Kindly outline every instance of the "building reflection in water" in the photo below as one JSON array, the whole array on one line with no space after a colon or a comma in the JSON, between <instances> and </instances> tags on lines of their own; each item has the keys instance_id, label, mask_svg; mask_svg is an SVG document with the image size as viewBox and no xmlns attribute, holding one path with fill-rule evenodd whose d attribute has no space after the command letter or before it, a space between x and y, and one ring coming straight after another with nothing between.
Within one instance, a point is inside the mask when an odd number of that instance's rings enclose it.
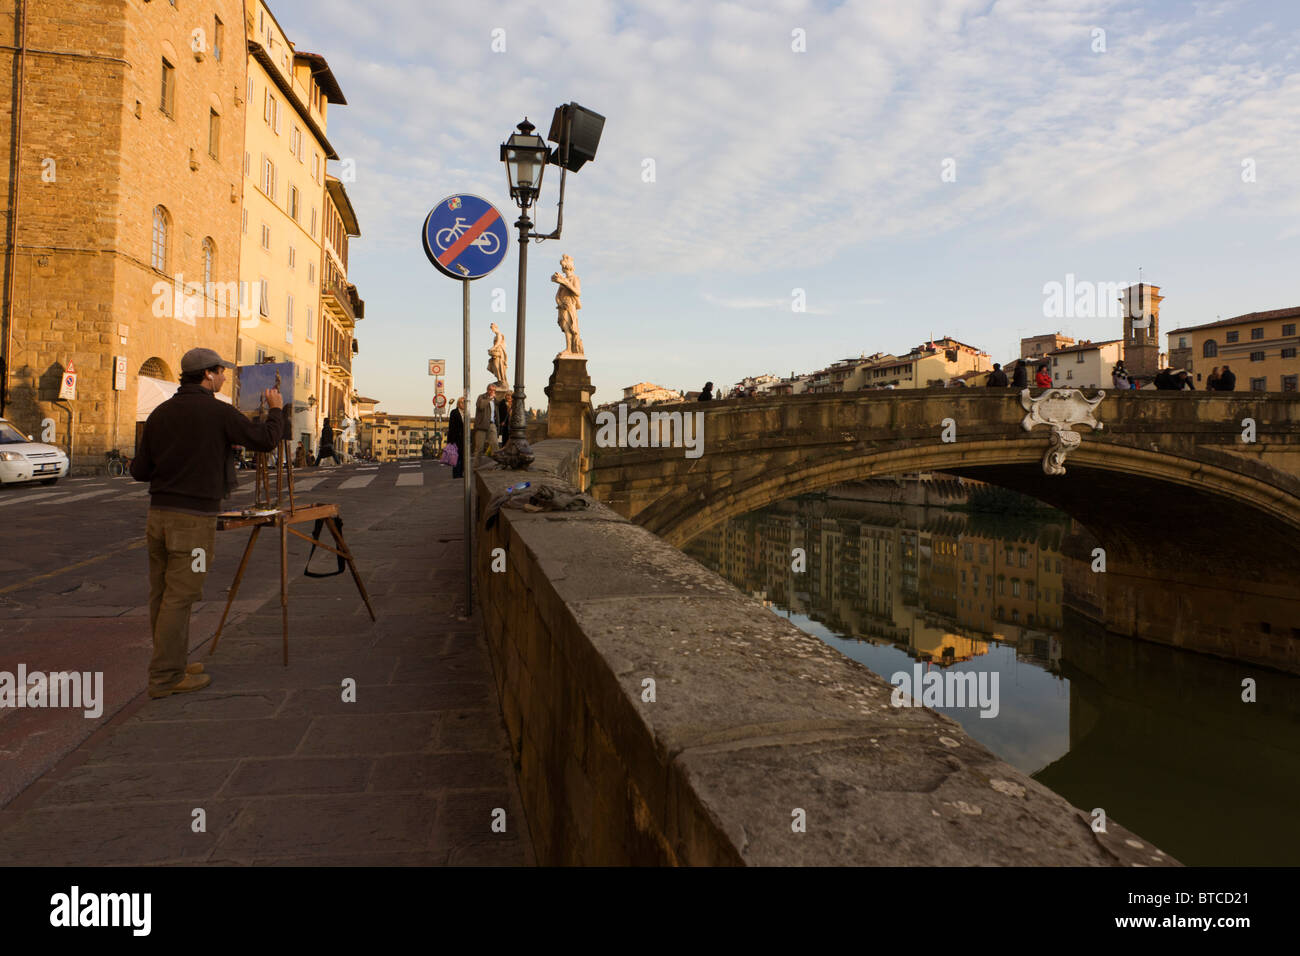
<instances>
[{"instance_id":1,"label":"building reflection in water","mask_svg":"<svg viewBox=\"0 0 1300 956\"><path fill-rule=\"evenodd\" d=\"M1099 807L1186 864L1235 865L1300 863L1300 824L1293 812L1291 786L1300 776L1300 677L1115 635L1071 611L1064 583L1079 574L1087 534L1058 512L1018 517L894 503L896 482L868 482L786 501L714 527L689 543L683 550L803 628L886 678L921 661L927 667L1000 672L999 716L982 720L975 709L942 709L989 749L1086 810ZM1239 697L1243 675L1256 680L1258 703L1245 705Z\"/></svg>"}]
</instances>

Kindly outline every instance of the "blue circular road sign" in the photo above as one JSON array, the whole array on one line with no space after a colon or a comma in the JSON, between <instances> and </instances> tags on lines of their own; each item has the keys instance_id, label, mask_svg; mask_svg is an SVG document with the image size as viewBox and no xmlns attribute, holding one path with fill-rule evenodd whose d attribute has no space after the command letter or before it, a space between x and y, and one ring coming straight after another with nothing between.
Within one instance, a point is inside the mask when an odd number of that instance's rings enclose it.
<instances>
[{"instance_id":1,"label":"blue circular road sign","mask_svg":"<svg viewBox=\"0 0 1300 956\"><path fill-rule=\"evenodd\" d=\"M508 235L504 218L498 209L480 197L461 193L441 200L427 216L422 230L422 244L427 257L438 270L452 278L468 280L480 278L490 273L504 260L507 251Z\"/></svg>"}]
</instances>

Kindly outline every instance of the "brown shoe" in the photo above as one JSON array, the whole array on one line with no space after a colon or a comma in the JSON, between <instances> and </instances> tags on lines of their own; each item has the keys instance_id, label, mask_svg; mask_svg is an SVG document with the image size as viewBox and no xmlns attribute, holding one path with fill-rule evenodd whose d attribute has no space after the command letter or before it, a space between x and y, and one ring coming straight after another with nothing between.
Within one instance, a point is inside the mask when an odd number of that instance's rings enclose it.
<instances>
[{"instance_id":1,"label":"brown shoe","mask_svg":"<svg viewBox=\"0 0 1300 956\"><path fill-rule=\"evenodd\" d=\"M194 662L187 664L185 671L186 675L195 675L204 673L204 664L201 662Z\"/></svg>"},{"instance_id":2,"label":"brown shoe","mask_svg":"<svg viewBox=\"0 0 1300 956\"><path fill-rule=\"evenodd\" d=\"M159 699L177 693L185 693L199 690L209 685L211 681L211 676L205 674L193 675L187 674L183 679L171 687L159 689L150 688L149 692L150 698Z\"/></svg>"}]
</instances>

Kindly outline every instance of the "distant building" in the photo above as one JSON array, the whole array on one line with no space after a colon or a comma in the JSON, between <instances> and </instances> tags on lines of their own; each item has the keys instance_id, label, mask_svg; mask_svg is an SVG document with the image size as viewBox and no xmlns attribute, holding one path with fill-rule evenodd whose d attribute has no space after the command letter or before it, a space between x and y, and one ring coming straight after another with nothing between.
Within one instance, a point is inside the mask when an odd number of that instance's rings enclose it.
<instances>
[{"instance_id":1,"label":"distant building","mask_svg":"<svg viewBox=\"0 0 1300 956\"><path fill-rule=\"evenodd\" d=\"M1048 354L1076 344L1072 337L1066 336L1057 331L1051 334L1044 334L1020 339L1020 358L1026 360L1039 359Z\"/></svg>"},{"instance_id":2,"label":"distant building","mask_svg":"<svg viewBox=\"0 0 1300 956\"><path fill-rule=\"evenodd\" d=\"M359 450L362 454L371 453L379 462L394 461L406 458L420 458L428 445L431 449L436 442L435 435L441 435L445 442L446 420L430 416L398 415L376 412L359 417Z\"/></svg>"},{"instance_id":3,"label":"distant building","mask_svg":"<svg viewBox=\"0 0 1300 956\"><path fill-rule=\"evenodd\" d=\"M836 362L826 368L811 373L806 390L814 393L849 391L847 384L859 369L872 361L863 355L857 358L847 358Z\"/></svg>"},{"instance_id":4,"label":"distant building","mask_svg":"<svg viewBox=\"0 0 1300 956\"><path fill-rule=\"evenodd\" d=\"M747 395L751 393L761 394L773 391L782 381L778 376L770 374L764 374L756 376L747 376L735 385L731 390L731 394Z\"/></svg>"},{"instance_id":5,"label":"distant building","mask_svg":"<svg viewBox=\"0 0 1300 956\"><path fill-rule=\"evenodd\" d=\"M992 368L989 354L948 336L919 345L903 356L882 356L878 359L860 364L842 390L853 391L861 389L893 387L910 389L943 386L953 379L969 372L983 372Z\"/></svg>"},{"instance_id":6,"label":"distant building","mask_svg":"<svg viewBox=\"0 0 1300 956\"><path fill-rule=\"evenodd\" d=\"M809 390L809 385L812 380L811 374L797 376L792 372L790 377L783 379L772 385L770 390L772 394L781 395L788 395L801 394Z\"/></svg>"},{"instance_id":7,"label":"distant building","mask_svg":"<svg viewBox=\"0 0 1300 956\"><path fill-rule=\"evenodd\" d=\"M1123 341L1117 339L1100 342L1087 341L1051 352L1045 358L1050 361L1053 385L1063 388L1112 388L1111 372L1123 356Z\"/></svg>"},{"instance_id":8,"label":"distant building","mask_svg":"<svg viewBox=\"0 0 1300 956\"><path fill-rule=\"evenodd\" d=\"M663 402L678 402L683 400L683 393L677 390L647 382L641 382L623 389L624 394L623 402L632 405L653 404Z\"/></svg>"},{"instance_id":9,"label":"distant building","mask_svg":"<svg viewBox=\"0 0 1300 956\"><path fill-rule=\"evenodd\" d=\"M1300 306L1250 313L1224 320L1174 330L1168 333L1169 358L1171 366L1193 372L1197 388L1203 388L1205 378L1215 366L1229 365L1237 378L1237 390L1295 392L1300 378L1300 361L1296 358L1300 340L1297 336L1297 325L1300 321Z\"/></svg>"}]
</instances>

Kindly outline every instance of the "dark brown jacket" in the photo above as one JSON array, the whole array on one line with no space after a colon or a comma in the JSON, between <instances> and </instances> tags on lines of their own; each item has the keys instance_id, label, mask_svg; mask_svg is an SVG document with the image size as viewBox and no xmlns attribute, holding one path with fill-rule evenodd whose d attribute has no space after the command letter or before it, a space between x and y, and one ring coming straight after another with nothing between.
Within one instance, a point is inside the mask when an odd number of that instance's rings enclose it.
<instances>
[{"instance_id":1,"label":"dark brown jacket","mask_svg":"<svg viewBox=\"0 0 1300 956\"><path fill-rule=\"evenodd\" d=\"M133 479L150 482L151 507L210 513L219 513L221 500L229 496L236 486L232 445L240 445L254 451L272 451L287 430L283 410L269 410L264 423L255 423L200 384L181 385L174 396L161 404L148 417L130 469Z\"/></svg>"}]
</instances>

